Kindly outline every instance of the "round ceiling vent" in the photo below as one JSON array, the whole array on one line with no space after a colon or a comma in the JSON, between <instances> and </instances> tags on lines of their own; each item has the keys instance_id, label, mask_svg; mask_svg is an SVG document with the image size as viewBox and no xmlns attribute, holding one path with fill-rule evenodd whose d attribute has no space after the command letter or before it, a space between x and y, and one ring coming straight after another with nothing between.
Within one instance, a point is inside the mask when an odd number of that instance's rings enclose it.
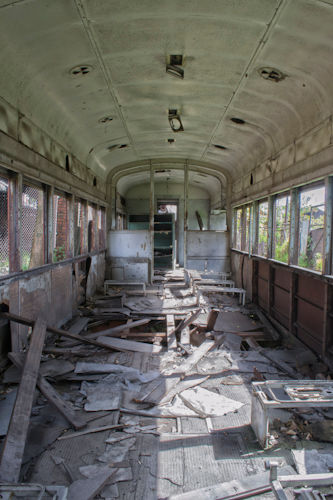
<instances>
[{"instance_id":1,"label":"round ceiling vent","mask_svg":"<svg viewBox=\"0 0 333 500\"><path fill-rule=\"evenodd\" d=\"M242 125L243 124L245 124L245 121L243 119L235 117L232 117L230 120L234 123Z\"/></svg>"},{"instance_id":2,"label":"round ceiling vent","mask_svg":"<svg viewBox=\"0 0 333 500\"><path fill-rule=\"evenodd\" d=\"M259 73L261 77L267 80L275 82L279 82L282 80L286 77L281 71L275 68L269 67L263 67L258 70Z\"/></svg>"},{"instance_id":3,"label":"round ceiling vent","mask_svg":"<svg viewBox=\"0 0 333 500\"><path fill-rule=\"evenodd\" d=\"M77 66L76 66L70 70L70 74L74 77L80 77L85 76L90 73L93 69L93 67L88 65L79 65Z\"/></svg>"},{"instance_id":4,"label":"round ceiling vent","mask_svg":"<svg viewBox=\"0 0 333 500\"><path fill-rule=\"evenodd\" d=\"M105 116L101 118L97 121L102 124L103 124L111 122L113 119L113 117L109 116Z\"/></svg>"}]
</instances>

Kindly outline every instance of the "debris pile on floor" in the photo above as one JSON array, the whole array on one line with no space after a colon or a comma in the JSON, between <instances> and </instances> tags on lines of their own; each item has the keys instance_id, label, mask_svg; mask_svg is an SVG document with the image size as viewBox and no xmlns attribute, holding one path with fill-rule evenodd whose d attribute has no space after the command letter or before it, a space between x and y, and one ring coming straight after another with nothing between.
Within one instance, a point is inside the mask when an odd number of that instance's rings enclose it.
<instances>
[{"instance_id":1,"label":"debris pile on floor","mask_svg":"<svg viewBox=\"0 0 333 500\"><path fill-rule=\"evenodd\" d=\"M2 447L0 463L0 493L15 498L91 499L95 498L152 499L222 498L238 493L243 498L259 494L283 496L305 486L325 487L324 493L331 491L333 460L332 438L333 390L329 368L304 346L288 347L262 312L239 303L234 284L227 275L209 275L178 269L177 271L156 275L152 286L108 281L103 294L98 295L79 310L81 314L62 329L2 312L2 317L33 327L27 352L9 353L10 363L3 372L0 403ZM272 461L267 471L267 458ZM296 495L310 495L304 491Z\"/></svg>"}]
</instances>

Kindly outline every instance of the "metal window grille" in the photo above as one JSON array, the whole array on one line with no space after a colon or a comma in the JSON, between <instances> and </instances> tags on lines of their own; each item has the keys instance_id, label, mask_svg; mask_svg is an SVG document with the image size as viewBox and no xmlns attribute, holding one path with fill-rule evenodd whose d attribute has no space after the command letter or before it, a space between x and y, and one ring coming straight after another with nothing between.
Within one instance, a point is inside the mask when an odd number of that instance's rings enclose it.
<instances>
[{"instance_id":1,"label":"metal window grille","mask_svg":"<svg viewBox=\"0 0 333 500\"><path fill-rule=\"evenodd\" d=\"M44 195L43 190L37 187L24 184L23 183L22 190L21 223L20 255L21 263L21 269L24 271L42 265L44 262L44 233L43 229L44 225L44 208L43 204L44 200Z\"/></svg>"},{"instance_id":2,"label":"metal window grille","mask_svg":"<svg viewBox=\"0 0 333 500\"><path fill-rule=\"evenodd\" d=\"M86 222L86 216L85 205L82 200L76 200L74 210L75 221L74 244L74 255L80 255L84 253L85 247L85 241L84 241Z\"/></svg>"},{"instance_id":3,"label":"metal window grille","mask_svg":"<svg viewBox=\"0 0 333 500\"><path fill-rule=\"evenodd\" d=\"M63 260L67 257L68 253L68 234L69 226L68 222L69 206L68 200L65 195L55 194L53 197L53 261L56 262Z\"/></svg>"},{"instance_id":4,"label":"metal window grille","mask_svg":"<svg viewBox=\"0 0 333 500\"><path fill-rule=\"evenodd\" d=\"M9 184L8 179L0 176L0 277L9 273L9 234L8 227L9 229L8 220L8 192Z\"/></svg>"}]
</instances>

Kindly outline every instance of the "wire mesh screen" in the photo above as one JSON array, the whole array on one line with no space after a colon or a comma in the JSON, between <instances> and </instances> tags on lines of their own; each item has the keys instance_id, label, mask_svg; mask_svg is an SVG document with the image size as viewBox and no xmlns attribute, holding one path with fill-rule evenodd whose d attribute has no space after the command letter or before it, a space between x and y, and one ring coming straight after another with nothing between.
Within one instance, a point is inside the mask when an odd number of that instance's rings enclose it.
<instances>
[{"instance_id":1,"label":"wire mesh screen","mask_svg":"<svg viewBox=\"0 0 333 500\"><path fill-rule=\"evenodd\" d=\"M53 197L53 261L56 262L63 260L67 257L68 251L68 209L69 211L68 201L66 197L56 193Z\"/></svg>"},{"instance_id":2,"label":"wire mesh screen","mask_svg":"<svg viewBox=\"0 0 333 500\"><path fill-rule=\"evenodd\" d=\"M86 212L84 203L80 200L76 200L74 209L75 219L74 243L74 255L81 255L85 250L85 238L86 216Z\"/></svg>"},{"instance_id":3,"label":"wire mesh screen","mask_svg":"<svg viewBox=\"0 0 333 500\"><path fill-rule=\"evenodd\" d=\"M43 230L44 224L44 209L43 205L44 199L44 195L43 190L37 187L23 184L22 189L21 229L21 241L20 250L21 268L23 271L29 269L40 266L44 263L44 234Z\"/></svg>"},{"instance_id":4,"label":"wire mesh screen","mask_svg":"<svg viewBox=\"0 0 333 500\"><path fill-rule=\"evenodd\" d=\"M9 273L9 242L8 219L8 179L0 176L0 277Z\"/></svg>"},{"instance_id":5,"label":"wire mesh screen","mask_svg":"<svg viewBox=\"0 0 333 500\"><path fill-rule=\"evenodd\" d=\"M94 250L95 250L95 212L96 210L94 206L90 205L88 205L88 251L90 252Z\"/></svg>"},{"instance_id":6,"label":"wire mesh screen","mask_svg":"<svg viewBox=\"0 0 333 500\"><path fill-rule=\"evenodd\" d=\"M105 247L105 210L106 209L102 208L98 210L98 226L99 244L99 249L104 249Z\"/></svg>"}]
</instances>

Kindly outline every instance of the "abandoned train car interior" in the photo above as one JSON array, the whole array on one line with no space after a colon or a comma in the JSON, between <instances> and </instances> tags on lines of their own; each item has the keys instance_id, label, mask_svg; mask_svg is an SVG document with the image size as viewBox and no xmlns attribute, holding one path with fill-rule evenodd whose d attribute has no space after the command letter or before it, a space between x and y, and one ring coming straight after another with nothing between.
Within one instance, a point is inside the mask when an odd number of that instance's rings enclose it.
<instances>
[{"instance_id":1,"label":"abandoned train car interior","mask_svg":"<svg viewBox=\"0 0 333 500\"><path fill-rule=\"evenodd\" d=\"M75 500L103 499L142 500L205 500L253 498L306 499L333 498L333 68L333 0L0 0L0 498Z\"/></svg>"}]
</instances>

